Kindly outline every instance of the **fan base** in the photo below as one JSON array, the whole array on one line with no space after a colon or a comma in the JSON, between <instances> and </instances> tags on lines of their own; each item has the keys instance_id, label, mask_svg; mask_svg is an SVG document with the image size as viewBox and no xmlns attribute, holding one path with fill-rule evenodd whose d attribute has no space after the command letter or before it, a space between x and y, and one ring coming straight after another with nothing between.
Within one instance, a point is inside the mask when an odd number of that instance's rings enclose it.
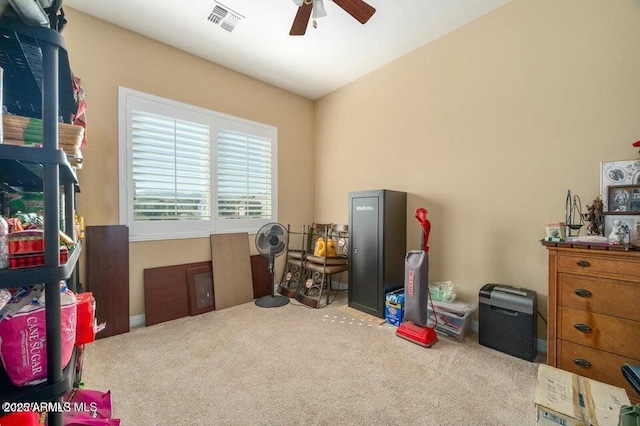
<instances>
[{"instance_id":1,"label":"fan base","mask_svg":"<svg viewBox=\"0 0 640 426\"><path fill-rule=\"evenodd\" d=\"M254 301L257 306L268 308L275 307L280 307L285 305L289 303L290 299L288 297L276 295L269 295L258 298Z\"/></svg>"}]
</instances>

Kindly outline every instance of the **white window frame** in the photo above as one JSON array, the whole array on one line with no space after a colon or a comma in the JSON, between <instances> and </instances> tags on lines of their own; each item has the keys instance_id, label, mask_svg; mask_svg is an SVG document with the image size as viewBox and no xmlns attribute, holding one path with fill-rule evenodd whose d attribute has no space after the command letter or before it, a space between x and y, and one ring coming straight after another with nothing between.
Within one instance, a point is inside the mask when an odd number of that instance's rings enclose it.
<instances>
[{"instance_id":1,"label":"white window frame","mask_svg":"<svg viewBox=\"0 0 640 426\"><path fill-rule=\"evenodd\" d=\"M129 227L129 241L143 241L207 237L212 234L238 232L256 233L266 223L278 221L278 148L277 127L217 112L119 86L119 223ZM132 188L133 188L132 167L132 134L131 111L135 107L144 109L151 105L152 112L175 118L202 123L207 122L211 130L211 219L195 221L133 221ZM220 128L245 131L250 128L252 135L270 139L272 152L272 195L271 218L253 219L218 219L217 177L216 162L216 141L217 133Z\"/></svg>"}]
</instances>

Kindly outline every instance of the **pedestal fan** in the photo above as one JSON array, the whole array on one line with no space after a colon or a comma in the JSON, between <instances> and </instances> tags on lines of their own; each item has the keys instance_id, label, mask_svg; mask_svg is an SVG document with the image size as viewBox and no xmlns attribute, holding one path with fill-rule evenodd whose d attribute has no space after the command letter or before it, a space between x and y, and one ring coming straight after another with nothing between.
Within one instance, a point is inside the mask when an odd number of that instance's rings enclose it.
<instances>
[{"instance_id":1,"label":"pedestal fan","mask_svg":"<svg viewBox=\"0 0 640 426\"><path fill-rule=\"evenodd\" d=\"M283 306L289 303L289 298L284 296L274 294L275 280L275 258L286 251L288 238L287 230L283 225L273 222L262 226L256 235L255 242L256 247L259 253L268 259L268 264L271 280L270 291L270 295L261 297L255 300L256 305L262 307L278 307Z\"/></svg>"}]
</instances>

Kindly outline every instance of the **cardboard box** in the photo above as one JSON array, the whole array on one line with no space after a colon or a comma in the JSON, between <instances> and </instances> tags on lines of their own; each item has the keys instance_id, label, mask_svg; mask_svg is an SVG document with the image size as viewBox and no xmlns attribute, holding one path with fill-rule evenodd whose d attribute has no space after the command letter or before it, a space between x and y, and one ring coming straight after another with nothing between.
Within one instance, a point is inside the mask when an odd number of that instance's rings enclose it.
<instances>
[{"instance_id":1,"label":"cardboard box","mask_svg":"<svg viewBox=\"0 0 640 426\"><path fill-rule=\"evenodd\" d=\"M386 294L385 311L385 318L386 322L395 326L399 326L402 323L404 311L404 292L403 288L395 291Z\"/></svg>"},{"instance_id":2,"label":"cardboard box","mask_svg":"<svg viewBox=\"0 0 640 426\"><path fill-rule=\"evenodd\" d=\"M537 409L537 425L552 426L562 425L567 426L618 426L620 408L624 405L631 405L624 389L583 377L567 371L541 364L539 365L535 401Z\"/></svg>"}]
</instances>

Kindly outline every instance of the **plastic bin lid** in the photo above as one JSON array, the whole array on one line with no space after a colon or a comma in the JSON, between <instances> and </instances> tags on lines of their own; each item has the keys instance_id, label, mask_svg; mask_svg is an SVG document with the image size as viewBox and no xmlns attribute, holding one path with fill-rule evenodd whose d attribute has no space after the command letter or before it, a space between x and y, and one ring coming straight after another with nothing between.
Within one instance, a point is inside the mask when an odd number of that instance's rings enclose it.
<instances>
[{"instance_id":1,"label":"plastic bin lid","mask_svg":"<svg viewBox=\"0 0 640 426\"><path fill-rule=\"evenodd\" d=\"M451 302L447 302L433 301L433 305L437 308L445 311L458 314L463 315L469 314L475 311L477 307L475 303L469 302L457 301Z\"/></svg>"}]
</instances>

